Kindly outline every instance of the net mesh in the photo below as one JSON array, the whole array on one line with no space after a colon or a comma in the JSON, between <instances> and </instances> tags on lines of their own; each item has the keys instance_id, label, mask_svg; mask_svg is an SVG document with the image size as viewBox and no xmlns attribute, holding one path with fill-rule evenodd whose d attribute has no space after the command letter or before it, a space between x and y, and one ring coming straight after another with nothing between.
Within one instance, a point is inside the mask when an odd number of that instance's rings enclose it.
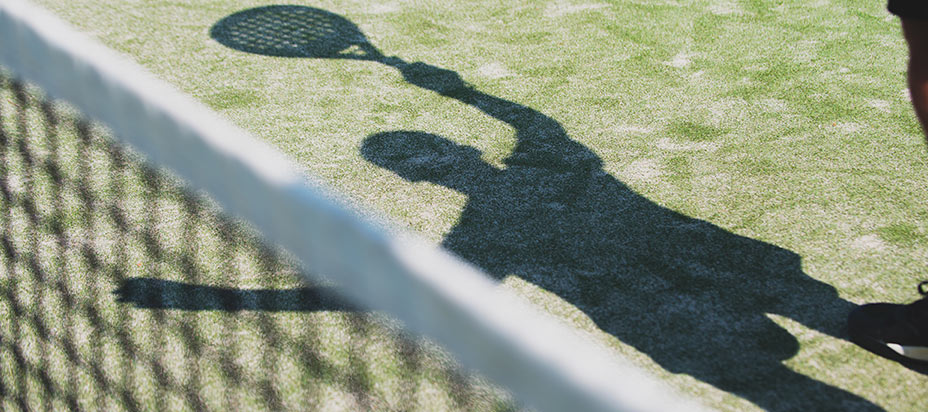
<instances>
[{"instance_id":1,"label":"net mesh","mask_svg":"<svg viewBox=\"0 0 928 412\"><path fill-rule=\"evenodd\" d=\"M134 66L67 28L53 17L23 2L0 2L0 65L5 66L0 94L0 240L2 267L0 286L0 405L3 409L204 410L212 409L489 410L514 408L507 394L478 378L459 372L451 358L424 340L412 340L398 326L438 342L464 364L503 385L525 404L544 410L634 411L691 410L699 408L668 394L664 387L593 343L500 290L476 269L433 246L349 211L335 196L308 181L286 158ZM338 292L379 312L363 310L332 295L335 286ZM10 72L42 88L23 87ZM73 106L52 103L46 93ZM278 246L266 247L256 234Z\"/></svg>"},{"instance_id":2,"label":"net mesh","mask_svg":"<svg viewBox=\"0 0 928 412\"><path fill-rule=\"evenodd\" d=\"M457 410L511 409L505 397L481 381L458 372L450 360L428 344L401 333L384 318L337 298L327 283L307 284L297 281L299 268L292 260L262 243L249 227L219 212L216 206L110 138L105 128L81 118L72 108L45 99L41 93L3 74L0 82L0 312L0 410L306 410L341 404L348 409L430 409L438 405Z\"/></svg>"}]
</instances>

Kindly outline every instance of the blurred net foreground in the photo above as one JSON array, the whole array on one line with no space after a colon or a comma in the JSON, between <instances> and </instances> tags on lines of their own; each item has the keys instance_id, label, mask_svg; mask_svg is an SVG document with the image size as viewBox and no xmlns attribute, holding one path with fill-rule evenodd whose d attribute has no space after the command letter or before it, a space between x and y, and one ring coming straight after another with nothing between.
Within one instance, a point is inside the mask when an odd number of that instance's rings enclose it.
<instances>
[{"instance_id":1,"label":"blurred net foreground","mask_svg":"<svg viewBox=\"0 0 928 412\"><path fill-rule=\"evenodd\" d=\"M303 285L297 279L295 265L266 248L248 229L217 212L213 205L182 188L176 180L147 166L140 158L109 139L104 129L81 119L65 105L46 101L36 89L26 88L5 74L0 75L0 238L0 410L400 410L431 409L486 410L508 408L501 395L480 382L456 373L449 358L405 337L376 316L353 307L333 296L328 285Z\"/></svg>"},{"instance_id":2,"label":"blurred net foreground","mask_svg":"<svg viewBox=\"0 0 928 412\"><path fill-rule=\"evenodd\" d=\"M0 260L0 407L7 409L195 410L308 409L359 410L492 410L512 407L503 392L455 372L448 357L426 344L411 344L384 315L361 312L328 293L336 285L339 293L402 322L402 327L435 341L466 365L505 387L521 402L541 410L628 411L698 410L672 395L661 385L598 346L503 291L477 270L434 246L351 212L329 192L308 181L288 159L108 50L74 32L52 16L23 2L13 0L0 3L0 91L0 196ZM257 242L255 233L288 253L303 271ZM150 163L171 170L172 178L152 170L120 145L129 145ZM178 187L179 183L211 196L208 203ZM215 212L217 208L248 223L248 230ZM83 115L105 124L110 133L83 119ZM24 78L41 89L19 85L16 78ZM50 101L48 95L69 102L67 107ZM295 273L309 283L300 288Z\"/></svg>"}]
</instances>

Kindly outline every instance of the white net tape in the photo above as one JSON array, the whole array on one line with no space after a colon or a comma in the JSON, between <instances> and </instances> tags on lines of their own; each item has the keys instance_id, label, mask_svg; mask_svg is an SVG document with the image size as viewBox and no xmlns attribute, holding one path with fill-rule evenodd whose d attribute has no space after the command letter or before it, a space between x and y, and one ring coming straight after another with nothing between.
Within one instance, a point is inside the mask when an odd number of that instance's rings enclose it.
<instances>
[{"instance_id":1,"label":"white net tape","mask_svg":"<svg viewBox=\"0 0 928 412\"><path fill-rule=\"evenodd\" d=\"M249 221L270 241L280 245L300 259L309 273L321 274L338 284L342 293L376 310L382 310L400 319L407 328L430 337L451 351L464 363L511 390L516 397L541 410L602 411L680 411L700 408L669 394L663 386L634 368L616 361L607 351L577 335L573 330L545 316L504 292L478 271L434 246L409 236L395 236L392 231L347 212L332 195L309 182L285 157L105 48L72 31L57 19L32 5L16 1L0 2L0 64L54 97L71 103L86 115L109 126L116 136L157 164L169 168L195 188L205 191L228 212Z\"/></svg>"}]
</instances>

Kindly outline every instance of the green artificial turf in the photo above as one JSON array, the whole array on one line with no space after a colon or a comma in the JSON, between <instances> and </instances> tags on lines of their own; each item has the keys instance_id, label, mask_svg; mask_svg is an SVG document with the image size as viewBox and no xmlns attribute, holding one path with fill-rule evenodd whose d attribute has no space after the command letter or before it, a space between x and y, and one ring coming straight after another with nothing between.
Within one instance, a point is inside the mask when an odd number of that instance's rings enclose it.
<instances>
[{"instance_id":1,"label":"green artificial turf","mask_svg":"<svg viewBox=\"0 0 928 412\"><path fill-rule=\"evenodd\" d=\"M268 3L249 1L44 1L40 4L286 153L313 176L346 196L357 208L392 220L484 268L503 285L578 328L689 397L721 410L923 410L924 376L862 350L847 341L844 320L854 303L913 301L928 258L925 144L905 91L906 51L897 20L873 1L516 1L512 2L352 1L289 2L290 6L319 8L348 20L380 53L400 60L308 57L272 57L228 47L210 31L223 17ZM335 357L331 380L320 371L306 371L319 385L279 378L277 391L295 402L309 387L341 401L306 401L315 408L354 409L360 392L369 409L483 409L501 406L492 395L476 395L477 403L453 402L456 387L440 376L420 379L437 389L408 388L403 370L389 353L366 362L368 372L334 376L353 365L342 351L345 314L327 311L264 314L260 311L187 313L167 310L162 314L179 322L189 316L208 335L210 319L235 323L251 316L271 316L284 331L312 321L335 326L319 328L321 356ZM221 269L211 284L237 288L294 286L222 278ZM332 389L359 376L369 376L362 391ZM112 304L109 310L127 310L130 317L152 317L145 310ZM438 399L409 404L398 393ZM469 393L496 393L477 382ZM423 355L444 370L440 354Z\"/></svg>"}]
</instances>

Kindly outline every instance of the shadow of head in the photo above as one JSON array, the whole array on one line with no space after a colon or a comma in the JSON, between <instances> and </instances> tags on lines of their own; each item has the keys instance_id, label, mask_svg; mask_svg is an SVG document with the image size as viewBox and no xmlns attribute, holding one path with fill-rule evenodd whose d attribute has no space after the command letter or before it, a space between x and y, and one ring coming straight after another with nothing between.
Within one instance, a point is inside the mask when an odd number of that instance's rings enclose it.
<instances>
[{"instance_id":1,"label":"shadow of head","mask_svg":"<svg viewBox=\"0 0 928 412\"><path fill-rule=\"evenodd\" d=\"M364 35L355 24L337 14L316 8L292 5L272 5L243 10L230 15L217 22L210 30L211 37L220 43L235 50L262 55L282 57L335 58L351 57L344 55L354 46L360 46L368 43Z\"/></svg>"},{"instance_id":2,"label":"shadow of head","mask_svg":"<svg viewBox=\"0 0 928 412\"><path fill-rule=\"evenodd\" d=\"M364 142L361 148L361 153L364 158L372 163L389 170L410 181L444 182L447 177L470 173L488 166L480 158L480 152L472 147L460 145L442 137L429 133L413 131L392 131L369 136Z\"/></svg>"}]
</instances>

